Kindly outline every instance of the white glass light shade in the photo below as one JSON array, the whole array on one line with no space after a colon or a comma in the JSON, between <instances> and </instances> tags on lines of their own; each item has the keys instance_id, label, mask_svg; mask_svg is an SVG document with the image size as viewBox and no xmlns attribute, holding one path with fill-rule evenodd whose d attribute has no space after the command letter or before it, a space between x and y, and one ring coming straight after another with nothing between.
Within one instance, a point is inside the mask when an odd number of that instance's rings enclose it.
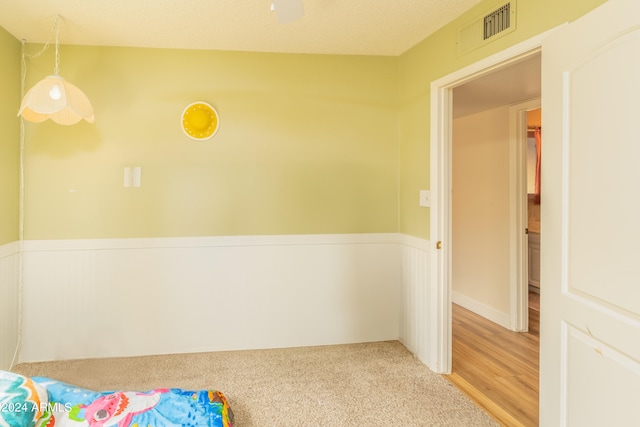
<instances>
[{"instance_id":1,"label":"white glass light shade","mask_svg":"<svg viewBox=\"0 0 640 427\"><path fill-rule=\"evenodd\" d=\"M29 90L23 98L19 113L25 120L38 123L50 119L57 123L64 125L72 125L83 119L90 123L94 122L94 113L92 105L84 93L75 86L56 75L46 77Z\"/></svg>"}]
</instances>

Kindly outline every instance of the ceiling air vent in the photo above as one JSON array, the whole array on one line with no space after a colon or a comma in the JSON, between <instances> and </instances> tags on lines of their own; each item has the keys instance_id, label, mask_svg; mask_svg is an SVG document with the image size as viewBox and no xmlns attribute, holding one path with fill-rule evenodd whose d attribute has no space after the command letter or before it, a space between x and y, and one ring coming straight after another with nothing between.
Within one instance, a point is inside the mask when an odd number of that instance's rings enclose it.
<instances>
[{"instance_id":1,"label":"ceiling air vent","mask_svg":"<svg viewBox=\"0 0 640 427\"><path fill-rule=\"evenodd\" d=\"M478 16L473 20L459 30L457 39L458 55L465 54L515 30L516 19L516 0L512 0L505 4L503 0L499 4Z\"/></svg>"},{"instance_id":2,"label":"ceiling air vent","mask_svg":"<svg viewBox=\"0 0 640 427\"><path fill-rule=\"evenodd\" d=\"M497 34L510 28L511 15L510 12L510 3L508 3L484 17L484 32L483 39L485 40Z\"/></svg>"}]
</instances>

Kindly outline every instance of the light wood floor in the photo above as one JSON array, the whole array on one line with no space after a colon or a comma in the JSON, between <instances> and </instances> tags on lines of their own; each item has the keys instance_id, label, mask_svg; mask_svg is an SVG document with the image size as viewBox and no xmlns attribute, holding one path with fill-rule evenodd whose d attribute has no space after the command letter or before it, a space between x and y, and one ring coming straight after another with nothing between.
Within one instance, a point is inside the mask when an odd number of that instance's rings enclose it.
<instances>
[{"instance_id":1,"label":"light wood floor","mask_svg":"<svg viewBox=\"0 0 640 427\"><path fill-rule=\"evenodd\" d=\"M453 303L452 317L453 327L453 343L452 374L446 377L505 426L538 426L539 390L539 311L529 309L529 332L523 333L512 332Z\"/></svg>"}]
</instances>

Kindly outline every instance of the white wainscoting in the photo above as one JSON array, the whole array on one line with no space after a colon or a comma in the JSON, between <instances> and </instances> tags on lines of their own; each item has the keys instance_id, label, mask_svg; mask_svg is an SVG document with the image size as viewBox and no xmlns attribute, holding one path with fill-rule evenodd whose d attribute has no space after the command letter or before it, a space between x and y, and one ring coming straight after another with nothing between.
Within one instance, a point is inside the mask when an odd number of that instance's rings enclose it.
<instances>
[{"instance_id":1,"label":"white wainscoting","mask_svg":"<svg viewBox=\"0 0 640 427\"><path fill-rule=\"evenodd\" d=\"M402 302L401 333L400 339L406 347L416 355L423 363L428 364L430 349L430 288L430 273L429 268L430 262L429 241L414 237L401 235L402 251Z\"/></svg>"},{"instance_id":2,"label":"white wainscoting","mask_svg":"<svg viewBox=\"0 0 640 427\"><path fill-rule=\"evenodd\" d=\"M416 259L404 264L401 258L418 249L405 245L402 235L390 234L209 237L185 238L24 241L24 337L20 361L36 361L208 351L323 345L400 339L402 319L403 338L410 348L421 354L427 338L421 331L426 315L415 312L428 292L423 287L426 266ZM416 294L401 293L403 282L410 283ZM403 304L410 304L409 311L401 309Z\"/></svg>"},{"instance_id":3,"label":"white wainscoting","mask_svg":"<svg viewBox=\"0 0 640 427\"><path fill-rule=\"evenodd\" d=\"M18 241L12 243L0 246L0 370L8 370L11 366L18 342L19 316L19 307L20 245Z\"/></svg>"}]
</instances>

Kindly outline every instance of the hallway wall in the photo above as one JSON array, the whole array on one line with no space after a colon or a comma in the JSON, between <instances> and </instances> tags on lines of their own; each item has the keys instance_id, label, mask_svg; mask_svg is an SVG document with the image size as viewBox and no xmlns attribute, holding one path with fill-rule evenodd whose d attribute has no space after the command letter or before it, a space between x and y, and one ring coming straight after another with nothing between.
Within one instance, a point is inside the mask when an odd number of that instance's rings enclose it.
<instances>
[{"instance_id":1,"label":"hallway wall","mask_svg":"<svg viewBox=\"0 0 640 427\"><path fill-rule=\"evenodd\" d=\"M509 327L509 217L510 213L509 184L509 105L455 119L453 123L452 174L452 266L453 301L504 326Z\"/></svg>"}]
</instances>

